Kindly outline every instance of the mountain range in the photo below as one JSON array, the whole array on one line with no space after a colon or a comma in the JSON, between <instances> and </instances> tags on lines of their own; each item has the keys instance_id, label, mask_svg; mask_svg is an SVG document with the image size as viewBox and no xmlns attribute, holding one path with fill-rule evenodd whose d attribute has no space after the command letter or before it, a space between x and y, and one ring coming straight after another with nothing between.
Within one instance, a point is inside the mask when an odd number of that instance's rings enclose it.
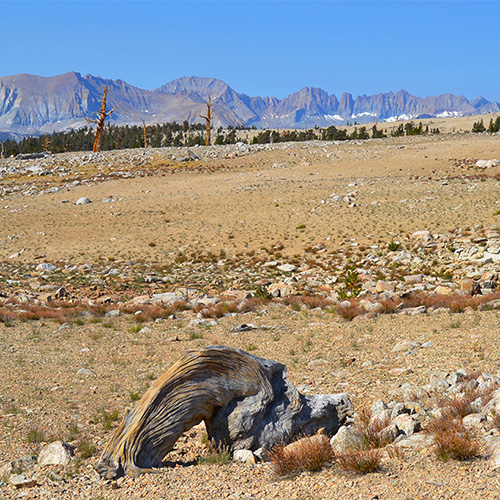
<instances>
[{"instance_id":1,"label":"mountain range","mask_svg":"<svg viewBox=\"0 0 500 500\"><path fill-rule=\"evenodd\" d=\"M130 85L122 80L112 80L71 72L62 75L47 77L25 74L0 78L0 140L11 137L17 138L77 128L87 125L86 118L94 118L99 109L104 86L109 87L108 104L117 108L108 121L118 125L140 124L143 120L148 124L171 122L202 122L200 115L206 112L206 101L210 97L213 103L214 117L212 123L215 127L240 126L263 128L300 128L316 126L344 125L348 123L361 123L458 116L500 112L500 104L480 97L470 101L463 96L448 94L422 98L413 96L404 90L368 96L364 95L354 98L350 93L344 93L340 99L318 88L305 87L283 99L272 97L252 97L234 90L224 82L215 78L185 77L174 80L154 90L146 90Z\"/></svg>"}]
</instances>

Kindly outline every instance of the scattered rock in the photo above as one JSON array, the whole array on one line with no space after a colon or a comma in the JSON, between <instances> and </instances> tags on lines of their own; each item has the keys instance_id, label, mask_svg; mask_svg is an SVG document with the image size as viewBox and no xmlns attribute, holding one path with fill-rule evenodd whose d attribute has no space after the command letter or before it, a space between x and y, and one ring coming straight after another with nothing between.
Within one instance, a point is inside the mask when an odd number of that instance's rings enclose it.
<instances>
[{"instance_id":1,"label":"scattered rock","mask_svg":"<svg viewBox=\"0 0 500 500\"><path fill-rule=\"evenodd\" d=\"M400 342L393 347L391 351L394 352L405 352L411 350L420 348L420 344L417 342L406 339Z\"/></svg>"},{"instance_id":2,"label":"scattered rock","mask_svg":"<svg viewBox=\"0 0 500 500\"><path fill-rule=\"evenodd\" d=\"M85 368L81 368L77 371L76 375L83 376L91 376L95 377L96 376L94 372L92 370Z\"/></svg>"},{"instance_id":3,"label":"scattered rock","mask_svg":"<svg viewBox=\"0 0 500 500\"><path fill-rule=\"evenodd\" d=\"M234 327L232 329L233 332L243 332L259 329L259 326L250 323L248 324L243 323L245 324L241 324Z\"/></svg>"},{"instance_id":4,"label":"scattered rock","mask_svg":"<svg viewBox=\"0 0 500 500\"><path fill-rule=\"evenodd\" d=\"M37 483L36 479L32 478L26 478L24 475L20 474L11 474L9 479L9 483L17 488L29 487L33 487L37 485Z\"/></svg>"},{"instance_id":5,"label":"scattered rock","mask_svg":"<svg viewBox=\"0 0 500 500\"><path fill-rule=\"evenodd\" d=\"M233 454L233 460L250 464L252 464L252 465L256 463L254 454L252 451L244 449L239 449L241 450L235 450Z\"/></svg>"},{"instance_id":6,"label":"scattered rock","mask_svg":"<svg viewBox=\"0 0 500 500\"><path fill-rule=\"evenodd\" d=\"M52 264L48 263L42 263L38 265L37 264L36 269L37 271L50 272L54 271L56 268L56 266Z\"/></svg>"},{"instance_id":7,"label":"scattered rock","mask_svg":"<svg viewBox=\"0 0 500 500\"><path fill-rule=\"evenodd\" d=\"M56 441L51 443L44 446L40 452L38 459L38 463L40 466L53 465L68 465L74 455L74 448L68 444L61 441Z\"/></svg>"},{"instance_id":8,"label":"scattered rock","mask_svg":"<svg viewBox=\"0 0 500 500\"><path fill-rule=\"evenodd\" d=\"M76 205L84 205L92 203L92 201L87 197L81 197L76 201Z\"/></svg>"}]
</instances>

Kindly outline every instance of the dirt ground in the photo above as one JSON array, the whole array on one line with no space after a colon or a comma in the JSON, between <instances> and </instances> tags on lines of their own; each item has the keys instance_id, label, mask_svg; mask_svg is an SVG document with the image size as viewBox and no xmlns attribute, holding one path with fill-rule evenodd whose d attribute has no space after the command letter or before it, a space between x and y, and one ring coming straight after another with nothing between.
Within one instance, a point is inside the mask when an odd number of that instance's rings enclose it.
<instances>
[{"instance_id":1,"label":"dirt ground","mask_svg":"<svg viewBox=\"0 0 500 500\"><path fill-rule=\"evenodd\" d=\"M498 472L492 471L486 456L463 462L439 462L429 449L405 449L397 458L384 455L381 470L360 477L329 467L317 473L304 473L282 479L276 477L268 463L211 465L195 462L204 452L202 425L186 434L167 458L170 464L159 474L149 474L108 484L100 483L94 469L102 449L126 411L186 349L221 344L236 347L286 364L292 381L306 394L348 392L356 410L381 398L388 402L398 398L398 388L406 381L423 387L432 373L462 370L496 373L500 370L499 312L495 311L425 314L417 316L389 315L349 322L327 310L298 310L271 302L254 312L224 316L213 323L194 324L194 311L181 311L167 319L139 324L133 314L114 317L85 316L63 324L52 320L0 322L0 464L38 452L46 441L61 439L89 448L89 454L65 468L53 466L35 471L37 485L18 489L0 481L0 498L147 498L192 499L216 498L283 499L500 499ZM335 252L354 243L367 246L384 243L419 230L439 232L477 226L492 228L499 226L498 166L484 171L457 166L456 160L500 158L500 135L449 134L334 144L297 145L278 151L265 151L245 156L202 161L204 169L171 173L167 167L150 176L96 182L32 196L18 194L2 197L0 209L0 260L10 266L33 267L41 262L81 265L103 262L127 267L167 265L180 252L246 255L280 247L279 259L301 257L312 246L320 244ZM409 353L393 352L393 347L404 338L430 345ZM334 193L343 197L355 191L356 205L321 203ZM259 329L238 333L232 329L242 323L258 325ZM91 205L74 205L82 195L92 199Z\"/></svg>"},{"instance_id":2,"label":"dirt ground","mask_svg":"<svg viewBox=\"0 0 500 500\"><path fill-rule=\"evenodd\" d=\"M421 229L437 231L481 224L487 227L498 223L496 180L488 180L476 195L470 185L460 180L444 185L442 179L467 173L452 167L453 159L489 159L499 157L499 135L450 134L431 136L329 144L311 148L297 146L285 151L268 151L232 159L217 159L204 162L213 172L161 173L157 176L102 182L33 197L13 197L3 200L0 232L1 252L6 257L24 248L22 259L29 261L44 253L48 261L63 259L81 263L102 257L126 260L140 258L150 262L164 262L170 253L188 245L190 250L219 252L223 250L230 255L280 244L284 255L301 254L306 246L322 242L334 248L354 238L359 243L369 244ZM341 196L356 191L357 207L322 207L321 201L334 193ZM75 206L74 202L84 195L94 202L84 206ZM402 200L413 202L409 207L403 205ZM114 201L101 203L110 197ZM217 172L223 165L227 170Z\"/></svg>"}]
</instances>

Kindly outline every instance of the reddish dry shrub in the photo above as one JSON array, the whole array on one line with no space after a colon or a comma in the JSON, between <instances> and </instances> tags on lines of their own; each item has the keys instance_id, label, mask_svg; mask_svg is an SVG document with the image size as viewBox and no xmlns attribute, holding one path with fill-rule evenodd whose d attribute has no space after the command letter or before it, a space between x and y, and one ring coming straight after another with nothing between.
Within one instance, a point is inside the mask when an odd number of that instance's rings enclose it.
<instances>
[{"instance_id":1,"label":"reddish dry shrub","mask_svg":"<svg viewBox=\"0 0 500 500\"><path fill-rule=\"evenodd\" d=\"M391 420L391 416L387 414L385 417L372 419L370 409L364 408L357 413L357 419L354 425L356 433L359 437L357 442L353 443L353 448L360 450L382 448L392 443L393 439L390 433L384 433L382 432L389 424Z\"/></svg>"},{"instance_id":2,"label":"reddish dry shrub","mask_svg":"<svg viewBox=\"0 0 500 500\"><path fill-rule=\"evenodd\" d=\"M347 451L336 455L334 460L342 470L358 474L365 474L370 472L374 472L380 468L382 457L382 453L380 449L368 449L364 450Z\"/></svg>"},{"instance_id":3,"label":"reddish dry shrub","mask_svg":"<svg viewBox=\"0 0 500 500\"><path fill-rule=\"evenodd\" d=\"M314 296L302 296L302 303L309 309L313 309L317 308L324 309L332 305L332 300L326 297L319 295Z\"/></svg>"},{"instance_id":4,"label":"reddish dry shrub","mask_svg":"<svg viewBox=\"0 0 500 500\"><path fill-rule=\"evenodd\" d=\"M406 308L417 307L423 305L429 308L447 308L453 313L463 312L466 307L471 307L472 309L476 309L481 305L492 300L500 298L500 292L493 293L488 295L478 295L473 297L469 295L459 295L453 293L449 295L430 295L419 292L417 293L413 293L406 297L404 301L404 307Z\"/></svg>"},{"instance_id":5,"label":"reddish dry shrub","mask_svg":"<svg viewBox=\"0 0 500 500\"><path fill-rule=\"evenodd\" d=\"M187 307L187 303L179 301L167 306L155 304L156 305L150 305L144 308L141 315L145 321L153 321L157 319L164 319L176 313L185 310Z\"/></svg>"},{"instance_id":6,"label":"reddish dry shrub","mask_svg":"<svg viewBox=\"0 0 500 500\"><path fill-rule=\"evenodd\" d=\"M286 297L280 300L283 304L291 306L293 309L298 310L304 306L308 309L315 309L317 308L324 309L332 305L332 299L319 295L295 295L293 296Z\"/></svg>"},{"instance_id":7,"label":"reddish dry shrub","mask_svg":"<svg viewBox=\"0 0 500 500\"><path fill-rule=\"evenodd\" d=\"M303 303L300 296L289 296L281 299L280 302L285 305L292 307L293 310L299 311L302 307Z\"/></svg>"},{"instance_id":8,"label":"reddish dry shrub","mask_svg":"<svg viewBox=\"0 0 500 500\"><path fill-rule=\"evenodd\" d=\"M128 305L120 308L120 311L125 314L133 314L138 322L153 321L157 319L164 319L169 317L177 312L187 309L188 305L187 302L179 301L170 305L154 304L138 304Z\"/></svg>"},{"instance_id":9,"label":"reddish dry shrub","mask_svg":"<svg viewBox=\"0 0 500 500\"><path fill-rule=\"evenodd\" d=\"M316 435L308 437L302 438L287 445L280 445L275 447L270 454L270 458L273 469L276 474L281 476L295 472L306 471L318 471L330 461L333 459L333 451L327 437L323 435Z\"/></svg>"},{"instance_id":10,"label":"reddish dry shrub","mask_svg":"<svg viewBox=\"0 0 500 500\"><path fill-rule=\"evenodd\" d=\"M87 307L87 311L91 313L93 316L100 317L104 317L106 313L115 308L117 306L114 306L110 304L95 304Z\"/></svg>"},{"instance_id":11,"label":"reddish dry shrub","mask_svg":"<svg viewBox=\"0 0 500 500\"><path fill-rule=\"evenodd\" d=\"M492 422L494 426L497 430L500 430L500 412L496 411L495 410L492 414Z\"/></svg>"},{"instance_id":12,"label":"reddish dry shrub","mask_svg":"<svg viewBox=\"0 0 500 500\"><path fill-rule=\"evenodd\" d=\"M257 310L261 307L269 302L269 300L262 298L263 299L255 298L250 298L242 301L238 304L237 309L238 312L241 313L253 312Z\"/></svg>"},{"instance_id":13,"label":"reddish dry shrub","mask_svg":"<svg viewBox=\"0 0 500 500\"><path fill-rule=\"evenodd\" d=\"M0 310L0 323L3 323L7 325L11 324L16 318L15 314L10 310L3 308L1 309Z\"/></svg>"},{"instance_id":14,"label":"reddish dry shrub","mask_svg":"<svg viewBox=\"0 0 500 500\"><path fill-rule=\"evenodd\" d=\"M214 305L210 305L208 306L201 303L194 307L194 312L199 313L204 318L220 318L225 315L234 313L238 312L238 303L233 301L229 302L220 302Z\"/></svg>"},{"instance_id":15,"label":"reddish dry shrub","mask_svg":"<svg viewBox=\"0 0 500 500\"><path fill-rule=\"evenodd\" d=\"M31 321L43 319L51 319L58 322L63 323L81 314L82 309L78 304L73 304L73 307L66 307L64 308L60 307L59 303L49 303L48 305L32 304L24 305L22 310L18 314L19 319L22 321Z\"/></svg>"},{"instance_id":16,"label":"reddish dry shrub","mask_svg":"<svg viewBox=\"0 0 500 500\"><path fill-rule=\"evenodd\" d=\"M356 317L365 313L366 312L363 307L360 306L358 300L350 300L350 306L344 305L338 305L336 310L340 316L348 321L350 321Z\"/></svg>"},{"instance_id":17,"label":"reddish dry shrub","mask_svg":"<svg viewBox=\"0 0 500 500\"><path fill-rule=\"evenodd\" d=\"M136 314L134 313L142 312L144 308L144 305L134 304L130 304L128 305L122 306L119 311L123 314Z\"/></svg>"},{"instance_id":18,"label":"reddish dry shrub","mask_svg":"<svg viewBox=\"0 0 500 500\"><path fill-rule=\"evenodd\" d=\"M465 428L461 419L454 418L453 413L444 410L439 417L433 418L425 430L432 435L434 439L434 445L433 450L437 458L446 461L450 459L454 459L462 461L479 456L480 450L480 442L471 431Z\"/></svg>"},{"instance_id":19,"label":"reddish dry shrub","mask_svg":"<svg viewBox=\"0 0 500 500\"><path fill-rule=\"evenodd\" d=\"M436 403L439 408L441 408L443 413L447 413L454 418L462 418L477 411L473 403L479 398L481 398L481 405L484 406L490 401L493 396L493 392L498 388L498 384L492 383L483 388L477 388L460 393L457 394L452 397L445 396L441 396L436 399ZM464 380L469 381L477 378L480 374L480 372L473 372Z\"/></svg>"},{"instance_id":20,"label":"reddish dry shrub","mask_svg":"<svg viewBox=\"0 0 500 500\"><path fill-rule=\"evenodd\" d=\"M390 314L396 312L396 311L402 302L402 300L400 299L383 299L379 301L383 308L382 313L385 314Z\"/></svg>"}]
</instances>

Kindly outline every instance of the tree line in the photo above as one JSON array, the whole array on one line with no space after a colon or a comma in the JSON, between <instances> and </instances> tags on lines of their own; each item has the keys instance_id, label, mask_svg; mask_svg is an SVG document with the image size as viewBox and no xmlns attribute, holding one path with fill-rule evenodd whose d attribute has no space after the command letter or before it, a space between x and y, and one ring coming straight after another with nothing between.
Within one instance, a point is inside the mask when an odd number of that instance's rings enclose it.
<instances>
[{"instance_id":1,"label":"tree line","mask_svg":"<svg viewBox=\"0 0 500 500\"><path fill-rule=\"evenodd\" d=\"M206 144L206 124L200 123L191 124L186 121L180 124L176 122L152 125L130 125L120 126L108 124L103 127L100 150L111 150L145 147L145 138L147 138L147 145L151 147L189 147ZM373 138L384 138L390 135L395 137L407 135L416 135L430 133L439 133L439 129L430 129L419 123L409 122L389 132L378 128L376 123L369 129L364 126L356 127L349 133L347 129L333 126L322 128L316 127L305 130L263 130L254 135L250 143L257 144L319 140L332 141L363 140ZM42 152L48 150L53 153L59 153L67 151L91 151L96 138L96 131L93 127L85 126L79 129L43 135L38 137L26 137L20 140L3 140L3 150L6 157L13 155ZM226 130L221 127L217 129L214 144L221 145L248 141L238 136L238 130L250 130L244 127L237 128L229 126Z\"/></svg>"},{"instance_id":2,"label":"tree line","mask_svg":"<svg viewBox=\"0 0 500 500\"><path fill-rule=\"evenodd\" d=\"M488 128L486 128L482 119L477 122L474 123L472 128L472 132L475 133L482 133L487 131L489 133L496 133L500 131L500 116L498 116L495 120L491 117Z\"/></svg>"},{"instance_id":3,"label":"tree line","mask_svg":"<svg viewBox=\"0 0 500 500\"><path fill-rule=\"evenodd\" d=\"M90 126L85 126L80 129L54 133L37 137L26 137L21 140L3 140L3 147L5 156L41 152L48 150L53 153L59 153L67 151L92 151L96 136L96 130ZM147 144L152 147L177 146L193 146L197 144L205 144L204 132L205 126L201 124L190 124L185 120L182 124L174 122L145 126ZM144 147L144 127L140 125L131 125L119 126L108 124L103 127L100 149L105 150L136 148Z\"/></svg>"},{"instance_id":4,"label":"tree line","mask_svg":"<svg viewBox=\"0 0 500 500\"><path fill-rule=\"evenodd\" d=\"M305 141L318 139L321 140L338 141L355 140L364 140L372 138L383 138L387 137L387 130L380 130L375 123L369 131L365 126L357 127L350 133L345 129L332 126L325 128L317 128L301 131L285 131L281 133L276 130L266 130L258 133L253 139L253 144L261 144L273 142ZM413 121L400 126L390 132L391 136L395 137L407 135L417 135L429 133L440 133L438 128L428 130L428 126L424 127L421 122L417 127Z\"/></svg>"}]
</instances>

